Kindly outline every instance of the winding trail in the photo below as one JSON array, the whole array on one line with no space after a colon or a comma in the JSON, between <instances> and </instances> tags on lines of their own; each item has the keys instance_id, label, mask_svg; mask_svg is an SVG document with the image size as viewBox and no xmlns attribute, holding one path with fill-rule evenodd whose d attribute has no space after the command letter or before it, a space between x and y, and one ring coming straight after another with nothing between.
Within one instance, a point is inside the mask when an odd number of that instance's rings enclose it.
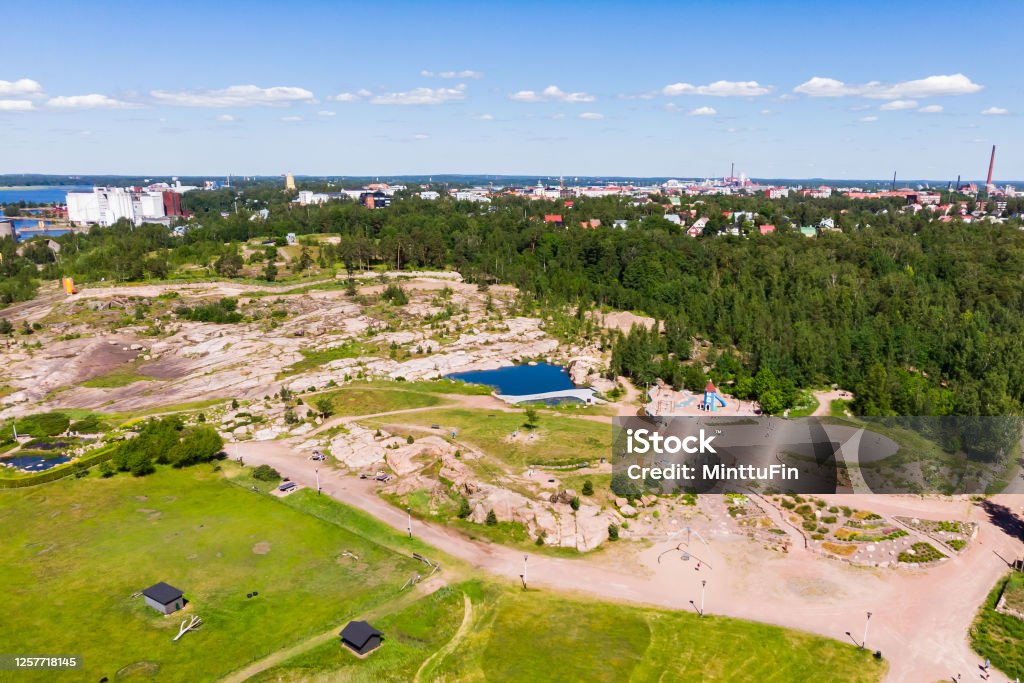
<instances>
[{"instance_id":1,"label":"winding trail","mask_svg":"<svg viewBox=\"0 0 1024 683\"><path fill-rule=\"evenodd\" d=\"M456 649L461 643L468 633L472 624L473 616L473 605L469 595L464 593L464 613L462 622L450 641L441 648L432 654L421 664L414 677L414 683L420 683L424 670L436 659L441 660Z\"/></svg>"}]
</instances>

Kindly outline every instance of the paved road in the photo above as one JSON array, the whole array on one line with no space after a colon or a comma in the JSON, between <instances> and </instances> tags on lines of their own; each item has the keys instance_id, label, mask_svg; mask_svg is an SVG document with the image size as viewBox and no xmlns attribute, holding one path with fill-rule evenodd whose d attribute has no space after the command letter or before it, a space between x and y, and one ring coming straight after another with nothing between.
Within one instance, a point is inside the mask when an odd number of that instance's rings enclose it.
<instances>
[{"instance_id":1,"label":"paved road","mask_svg":"<svg viewBox=\"0 0 1024 683\"><path fill-rule=\"evenodd\" d=\"M727 519L712 519L718 530L709 541L702 571L671 554L660 564L656 556L678 544L678 539L657 544L639 554L639 563L617 568L588 560L530 556L530 585L676 609L693 609L692 600L700 599L700 580L708 580L706 612L776 624L839 639L861 640L867 611L872 611L868 648L881 649L892 665L887 681L902 683L944 680L959 672L965 681L980 680L977 658L967 644L967 631L979 604L1007 567L1000 557L1022 556L1024 546L989 522L984 512L968 502L898 498L839 496L836 501L885 513L917 514L932 518L970 519L981 525L976 542L961 556L929 571L866 569L809 555L799 547L786 556L764 550L729 531ZM524 559L520 550L474 541L444 526L413 520L415 536L485 572L516 583ZM373 484L332 470L320 476L323 493L369 513L398 530L406 531L407 516L376 496ZM268 464L300 484L315 488L314 464L285 441L239 443L238 452L248 465ZM1024 499L1008 496L998 500L1018 510Z\"/></svg>"}]
</instances>

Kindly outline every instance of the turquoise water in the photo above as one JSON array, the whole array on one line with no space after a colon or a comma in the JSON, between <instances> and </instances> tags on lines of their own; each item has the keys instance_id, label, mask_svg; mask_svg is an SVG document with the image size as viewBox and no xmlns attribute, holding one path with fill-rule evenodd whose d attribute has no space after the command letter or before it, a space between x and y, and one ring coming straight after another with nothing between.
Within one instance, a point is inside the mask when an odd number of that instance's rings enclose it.
<instances>
[{"instance_id":1,"label":"turquoise water","mask_svg":"<svg viewBox=\"0 0 1024 683\"><path fill-rule=\"evenodd\" d=\"M447 378L472 383L482 384L494 387L501 394L513 396L558 391L576 388L566 370L560 366L543 363L535 365L520 365L505 367L494 370L475 371L450 374Z\"/></svg>"}]
</instances>

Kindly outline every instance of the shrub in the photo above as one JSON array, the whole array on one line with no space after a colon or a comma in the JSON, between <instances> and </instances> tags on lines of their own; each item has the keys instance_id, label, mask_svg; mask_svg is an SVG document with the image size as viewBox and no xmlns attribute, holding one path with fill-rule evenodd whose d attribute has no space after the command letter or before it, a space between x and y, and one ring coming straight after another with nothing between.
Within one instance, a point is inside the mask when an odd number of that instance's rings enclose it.
<instances>
[{"instance_id":1,"label":"shrub","mask_svg":"<svg viewBox=\"0 0 1024 683\"><path fill-rule=\"evenodd\" d=\"M608 536L610 541L617 541L619 538L619 529L618 525L614 524L610 524L608 527Z\"/></svg>"},{"instance_id":2,"label":"shrub","mask_svg":"<svg viewBox=\"0 0 1024 683\"><path fill-rule=\"evenodd\" d=\"M487 514L485 522L487 526L496 526L498 522L497 516L492 508Z\"/></svg>"},{"instance_id":3,"label":"shrub","mask_svg":"<svg viewBox=\"0 0 1024 683\"><path fill-rule=\"evenodd\" d=\"M593 483L589 480L585 480L582 489L582 494L588 496L592 496L594 492Z\"/></svg>"},{"instance_id":4,"label":"shrub","mask_svg":"<svg viewBox=\"0 0 1024 683\"><path fill-rule=\"evenodd\" d=\"M580 507L580 501L579 497L574 496L570 502L570 506L574 511L578 511Z\"/></svg>"},{"instance_id":5,"label":"shrub","mask_svg":"<svg viewBox=\"0 0 1024 683\"><path fill-rule=\"evenodd\" d=\"M401 286L394 284L389 284L385 289L381 295L382 299L386 300L395 305L400 306L405 306L408 302L408 297L405 291Z\"/></svg>"},{"instance_id":6,"label":"shrub","mask_svg":"<svg viewBox=\"0 0 1024 683\"><path fill-rule=\"evenodd\" d=\"M459 507L457 515L460 519L464 519L469 517L472 511L469 501L464 497L460 499Z\"/></svg>"},{"instance_id":7,"label":"shrub","mask_svg":"<svg viewBox=\"0 0 1024 683\"><path fill-rule=\"evenodd\" d=\"M272 482L280 481L281 476L277 470L270 466L264 464L255 468L252 473L253 478L261 481Z\"/></svg>"}]
</instances>

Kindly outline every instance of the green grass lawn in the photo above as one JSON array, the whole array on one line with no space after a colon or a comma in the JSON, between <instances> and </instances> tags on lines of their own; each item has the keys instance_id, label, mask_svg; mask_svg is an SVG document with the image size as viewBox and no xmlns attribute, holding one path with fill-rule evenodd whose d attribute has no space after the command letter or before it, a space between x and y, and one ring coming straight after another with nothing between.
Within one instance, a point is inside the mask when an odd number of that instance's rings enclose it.
<instances>
[{"instance_id":1,"label":"green grass lawn","mask_svg":"<svg viewBox=\"0 0 1024 683\"><path fill-rule=\"evenodd\" d=\"M491 455L515 465L580 462L585 461L596 462L601 457L608 457L611 449L611 425L597 422L551 415L542 413L532 441L525 438L531 433L522 428L526 418L523 413L494 412L457 408L426 411L365 421L368 425L385 425L396 422L415 425L428 429L433 424L439 424L446 435L453 429L457 430L457 441L468 443ZM518 428L521 440L507 443L506 438Z\"/></svg>"},{"instance_id":2,"label":"green grass lawn","mask_svg":"<svg viewBox=\"0 0 1024 683\"><path fill-rule=\"evenodd\" d=\"M388 681L401 682L412 681L423 662L442 647L453 637L462 621L464 612L464 595L468 595L474 603L481 603L485 589L477 582L466 582L442 589L397 612L375 619L370 623L385 634L386 644L366 659L359 659L340 645L339 638L318 646L254 677L252 682L345 681L363 681L369 682Z\"/></svg>"},{"instance_id":3,"label":"green grass lawn","mask_svg":"<svg viewBox=\"0 0 1024 683\"><path fill-rule=\"evenodd\" d=\"M3 646L9 652L79 654L84 660L84 670L63 676L44 673L20 676L19 680L96 680L132 670L169 681L211 680L306 637L320 633L394 597L403 583L423 565L372 540L373 534L402 548L401 536L363 519L353 530L346 529L344 507L332 502L315 514L305 512L308 490L280 500L233 485L208 464L185 470L162 469L142 479L123 474L110 478L69 479L30 489L0 491L0 524L5 530L0 559L4 580ZM190 603L184 614L199 614L205 622L201 629L172 643L183 614L162 617L131 594L160 580L182 589ZM345 550L358 555L358 561L341 555ZM245 597L256 589L258 598Z\"/></svg>"},{"instance_id":4,"label":"green grass lawn","mask_svg":"<svg viewBox=\"0 0 1024 683\"><path fill-rule=\"evenodd\" d=\"M441 405L444 401L438 394L404 389L402 383L388 383L386 384L361 384L346 386L322 395L330 396L335 416L355 416L415 408L421 408Z\"/></svg>"},{"instance_id":5,"label":"green grass lawn","mask_svg":"<svg viewBox=\"0 0 1024 683\"><path fill-rule=\"evenodd\" d=\"M366 356L377 356L382 353L378 347L354 340L350 340L325 349L300 349L303 359L283 369L279 374L279 379L309 370L317 368L329 362L336 360L356 358Z\"/></svg>"},{"instance_id":6,"label":"green grass lawn","mask_svg":"<svg viewBox=\"0 0 1024 683\"><path fill-rule=\"evenodd\" d=\"M256 679L263 681L410 681L428 656L453 637L463 619L461 594L468 593L472 602L472 624L464 638L426 664L422 680L565 681L723 681L786 683L803 680L854 683L880 681L888 666L850 644L766 625L719 617L699 618L691 613L639 608L590 600L584 601L532 590L525 593L517 589L473 582L455 585L440 595L423 598L414 606L375 621L386 638L380 649L362 661L347 653L335 640L285 662Z\"/></svg>"},{"instance_id":7,"label":"green grass lawn","mask_svg":"<svg viewBox=\"0 0 1024 683\"><path fill-rule=\"evenodd\" d=\"M91 388L116 388L123 387L136 382L143 381L153 381L155 378L139 374L134 371L134 365L118 368L106 373L91 378L81 383L81 386Z\"/></svg>"},{"instance_id":8,"label":"green grass lawn","mask_svg":"<svg viewBox=\"0 0 1024 683\"><path fill-rule=\"evenodd\" d=\"M1010 604L1024 605L1024 573L1016 572L1000 580L988 596L970 630L970 638L973 649L982 657L990 659L993 665L1005 674L1015 677L1024 677L1024 621L1011 615L995 612L995 606L1005 587Z\"/></svg>"}]
</instances>

